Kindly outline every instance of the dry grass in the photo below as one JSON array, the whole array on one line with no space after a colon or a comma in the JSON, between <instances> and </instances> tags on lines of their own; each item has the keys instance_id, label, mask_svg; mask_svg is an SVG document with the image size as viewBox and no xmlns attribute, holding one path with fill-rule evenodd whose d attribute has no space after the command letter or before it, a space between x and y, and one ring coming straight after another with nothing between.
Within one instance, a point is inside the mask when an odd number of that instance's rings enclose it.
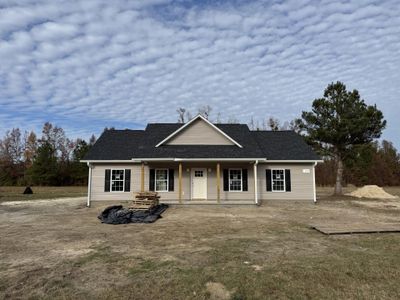
<instances>
[{"instance_id":1,"label":"dry grass","mask_svg":"<svg viewBox=\"0 0 400 300\"><path fill-rule=\"evenodd\" d=\"M392 222L398 221L400 214L398 210L376 209L352 204L351 198L338 199L329 202L326 196L319 204L295 201L267 202L261 207L245 206L217 207L213 206L173 207L167 210L162 219L153 224L105 225L98 222L96 216L107 204L100 203L89 209L84 207L84 199L67 199L57 205L42 205L26 204L10 206L0 205L0 298L65 299L87 298L114 299L126 298L139 299L221 299L229 296L233 299L335 299L339 298L382 299L397 299L400 294L400 268L400 234L381 234L338 236L325 236L309 228L309 224L315 222L330 222L369 221Z\"/></svg>"},{"instance_id":2,"label":"dry grass","mask_svg":"<svg viewBox=\"0 0 400 300\"><path fill-rule=\"evenodd\" d=\"M58 187L50 186L52 187L44 186L35 186L31 187L34 193L30 195L24 195L23 193L26 187L4 186L0 186L0 202L5 201L35 200L38 199L49 199L67 197L81 197L86 195L87 191L87 186L78 186Z\"/></svg>"}]
</instances>

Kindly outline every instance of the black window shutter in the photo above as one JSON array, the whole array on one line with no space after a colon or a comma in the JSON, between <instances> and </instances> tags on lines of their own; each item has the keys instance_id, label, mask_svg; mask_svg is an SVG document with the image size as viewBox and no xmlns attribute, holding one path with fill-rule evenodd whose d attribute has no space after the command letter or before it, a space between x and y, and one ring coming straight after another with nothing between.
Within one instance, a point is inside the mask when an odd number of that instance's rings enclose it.
<instances>
[{"instance_id":1,"label":"black window shutter","mask_svg":"<svg viewBox=\"0 0 400 300\"><path fill-rule=\"evenodd\" d=\"M290 169L285 169L285 180L286 192L290 192L291 190L291 174Z\"/></svg>"},{"instance_id":2,"label":"black window shutter","mask_svg":"<svg viewBox=\"0 0 400 300\"><path fill-rule=\"evenodd\" d=\"M111 171L110 169L106 169L105 172L104 190L104 192L110 192L110 185Z\"/></svg>"},{"instance_id":3,"label":"black window shutter","mask_svg":"<svg viewBox=\"0 0 400 300\"><path fill-rule=\"evenodd\" d=\"M223 187L224 191L229 191L229 171L228 169L224 169L223 172Z\"/></svg>"},{"instance_id":4,"label":"black window shutter","mask_svg":"<svg viewBox=\"0 0 400 300\"><path fill-rule=\"evenodd\" d=\"M174 191L174 169L169 169L169 175L168 179L169 177L168 187L168 191Z\"/></svg>"},{"instance_id":5,"label":"black window shutter","mask_svg":"<svg viewBox=\"0 0 400 300\"><path fill-rule=\"evenodd\" d=\"M271 169L266 169L266 190L268 191L272 191L271 182Z\"/></svg>"},{"instance_id":6,"label":"black window shutter","mask_svg":"<svg viewBox=\"0 0 400 300\"><path fill-rule=\"evenodd\" d=\"M131 178L131 170L129 169L125 169L125 182L124 191L126 192L130 192Z\"/></svg>"},{"instance_id":7,"label":"black window shutter","mask_svg":"<svg viewBox=\"0 0 400 300\"><path fill-rule=\"evenodd\" d=\"M242 191L248 191L248 170L246 169L242 169L242 182L243 186L242 187Z\"/></svg>"},{"instance_id":8,"label":"black window shutter","mask_svg":"<svg viewBox=\"0 0 400 300\"><path fill-rule=\"evenodd\" d=\"M149 189L150 191L154 191L155 189L155 169L150 169L149 172Z\"/></svg>"}]
</instances>

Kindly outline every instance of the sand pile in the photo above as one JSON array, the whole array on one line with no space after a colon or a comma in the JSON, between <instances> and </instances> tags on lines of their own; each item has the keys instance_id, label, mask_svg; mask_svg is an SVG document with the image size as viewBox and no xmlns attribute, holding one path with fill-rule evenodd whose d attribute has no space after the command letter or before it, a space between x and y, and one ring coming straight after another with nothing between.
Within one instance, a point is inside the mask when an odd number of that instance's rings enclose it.
<instances>
[{"instance_id":1,"label":"sand pile","mask_svg":"<svg viewBox=\"0 0 400 300\"><path fill-rule=\"evenodd\" d=\"M394 199L399 197L395 196L394 196L384 191L384 189L376 185L367 185L362 187L361 187L350 193L346 194L346 195L359 198L366 198L385 199Z\"/></svg>"}]
</instances>

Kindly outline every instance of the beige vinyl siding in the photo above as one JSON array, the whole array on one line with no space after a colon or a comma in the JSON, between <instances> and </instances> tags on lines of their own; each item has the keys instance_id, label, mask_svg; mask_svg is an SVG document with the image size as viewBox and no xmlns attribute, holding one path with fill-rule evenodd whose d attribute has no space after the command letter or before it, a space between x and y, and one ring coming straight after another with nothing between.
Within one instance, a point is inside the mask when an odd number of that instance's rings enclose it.
<instances>
[{"instance_id":1,"label":"beige vinyl siding","mask_svg":"<svg viewBox=\"0 0 400 300\"><path fill-rule=\"evenodd\" d=\"M313 200L313 164L284 164L260 163L258 166L258 192L259 200ZM130 164L94 164L92 171L92 186L91 201L111 200L121 201L133 199L135 193L140 192L141 168L141 164ZM247 201L250 203L254 202L254 163L241 163L225 162L220 164L221 174L220 188L221 204L225 201ZM216 163L187 162L182 162L182 189L183 193L182 198L183 201L191 201L191 172L192 168L206 168L207 172L207 200L212 201L217 201ZM130 192L104 192L105 169L131 169L131 185ZM275 169L291 169L291 192L266 192L266 169ZM224 191L223 176L223 170L231 168L247 168L248 172L248 191L239 192L233 191ZM149 169L165 168L170 169L174 169L174 191L166 192L159 192L162 201L175 201L179 199L178 191L179 187L178 163L160 163L146 163L144 170L145 190L149 190ZM309 169L311 173L303 173L303 169Z\"/></svg>"},{"instance_id":2,"label":"beige vinyl siding","mask_svg":"<svg viewBox=\"0 0 400 300\"><path fill-rule=\"evenodd\" d=\"M140 191L140 176L141 164L94 164L92 171L92 190L91 201L113 200L117 201L132 200L134 194ZM220 184L221 192L221 203L225 200L231 200L235 201L244 200L249 200L250 202L254 200L254 189L253 164L233 164L221 164L221 180ZM191 201L191 172L192 168L205 168L207 172L207 200L212 201L217 201L217 188L216 163L186 163L182 162L182 200L187 201ZM106 169L131 169L131 192L104 192L104 178ZM224 191L223 170L230 168L247 168L248 176L248 192L230 192ZM161 201L178 200L179 179L178 163L152 163L145 166L144 170L145 190L149 190L149 177L150 169L174 169L174 191L164 192L159 192Z\"/></svg>"},{"instance_id":3,"label":"beige vinyl siding","mask_svg":"<svg viewBox=\"0 0 400 300\"><path fill-rule=\"evenodd\" d=\"M198 119L191 124L176 135L166 142L167 145L234 145L234 143L232 142L222 134L215 129L204 121L200 119Z\"/></svg>"},{"instance_id":4,"label":"beige vinyl siding","mask_svg":"<svg viewBox=\"0 0 400 300\"><path fill-rule=\"evenodd\" d=\"M264 200L313 200L314 193L313 188L313 173L314 171L313 164L258 164L258 181L259 199ZM266 192L266 169L291 169L291 192ZM303 169L309 169L311 173L303 173Z\"/></svg>"},{"instance_id":5,"label":"beige vinyl siding","mask_svg":"<svg viewBox=\"0 0 400 300\"><path fill-rule=\"evenodd\" d=\"M161 197L160 200L162 203L162 200L177 200L179 199L178 190L178 164L168 163L159 163L155 164L149 164L147 168L147 172L145 172L145 189L148 190L149 188L149 170L152 169L174 169L174 191L162 192L158 191L159 196Z\"/></svg>"},{"instance_id":6,"label":"beige vinyl siding","mask_svg":"<svg viewBox=\"0 0 400 300\"><path fill-rule=\"evenodd\" d=\"M254 187L253 164L236 164L238 163L224 164L221 163L221 176L220 180L221 200L247 200L254 201ZM192 168L205 168L207 173L207 200L213 201L217 200L217 192L216 163L188 163L182 162L182 200L186 201L191 201L191 172ZM248 191L240 192L229 192L223 190L223 169L228 169L231 168L248 168ZM149 169L165 168L174 169L174 191L164 192L158 192L162 200L178 200L179 198L178 192L179 188L179 178L178 163L173 164L169 163L152 163L146 168L145 181L146 190L149 185Z\"/></svg>"},{"instance_id":7,"label":"beige vinyl siding","mask_svg":"<svg viewBox=\"0 0 400 300\"><path fill-rule=\"evenodd\" d=\"M179 172L178 168L179 164L177 163L153 163L149 165L149 169L164 169L162 168L174 169L174 191L162 192L158 192L161 198L160 199L161 201L166 200L178 200L179 196L178 192L179 190ZM191 200L191 165L182 163L182 200ZM147 187L149 183L149 174L145 178L145 182L147 182ZM207 185L208 192L210 188L209 186L210 182L208 178ZM206 165L196 165L202 168L206 168Z\"/></svg>"},{"instance_id":8,"label":"beige vinyl siding","mask_svg":"<svg viewBox=\"0 0 400 300\"><path fill-rule=\"evenodd\" d=\"M141 164L94 164L92 170L92 176L91 199L92 201L111 200L121 201L133 199L133 193L140 192L140 180ZM105 172L106 169L131 169L131 179L130 192L104 192Z\"/></svg>"},{"instance_id":9,"label":"beige vinyl siding","mask_svg":"<svg viewBox=\"0 0 400 300\"><path fill-rule=\"evenodd\" d=\"M230 201L231 200L248 200L254 202L255 195L254 194L254 179L253 164L249 163L236 164L232 163L221 164L221 180L220 184L221 190L221 199ZM247 169L248 175L248 191L224 191L223 172L224 169ZM214 187L210 194L211 199L216 199L217 197L216 183L214 183ZM213 181L216 182L216 170L214 173Z\"/></svg>"}]
</instances>

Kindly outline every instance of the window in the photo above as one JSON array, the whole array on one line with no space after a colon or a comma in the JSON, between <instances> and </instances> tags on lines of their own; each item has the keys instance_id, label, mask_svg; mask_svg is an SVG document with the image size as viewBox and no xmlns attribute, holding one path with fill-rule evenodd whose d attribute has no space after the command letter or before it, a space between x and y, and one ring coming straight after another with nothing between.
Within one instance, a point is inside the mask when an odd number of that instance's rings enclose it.
<instances>
[{"instance_id":1,"label":"window","mask_svg":"<svg viewBox=\"0 0 400 300\"><path fill-rule=\"evenodd\" d=\"M229 169L229 191L242 191L242 169Z\"/></svg>"},{"instance_id":2,"label":"window","mask_svg":"<svg viewBox=\"0 0 400 300\"><path fill-rule=\"evenodd\" d=\"M111 173L111 191L116 192L124 191L124 170L122 169L120 170L112 170Z\"/></svg>"},{"instance_id":3,"label":"window","mask_svg":"<svg viewBox=\"0 0 400 300\"><path fill-rule=\"evenodd\" d=\"M282 169L274 169L276 170L272 170L272 191L285 191L285 171Z\"/></svg>"},{"instance_id":4,"label":"window","mask_svg":"<svg viewBox=\"0 0 400 300\"><path fill-rule=\"evenodd\" d=\"M203 177L203 171L201 170L195 170L194 176L197 177Z\"/></svg>"},{"instance_id":5,"label":"window","mask_svg":"<svg viewBox=\"0 0 400 300\"><path fill-rule=\"evenodd\" d=\"M155 191L162 192L164 192L168 191L168 169L156 169L155 172Z\"/></svg>"}]
</instances>

